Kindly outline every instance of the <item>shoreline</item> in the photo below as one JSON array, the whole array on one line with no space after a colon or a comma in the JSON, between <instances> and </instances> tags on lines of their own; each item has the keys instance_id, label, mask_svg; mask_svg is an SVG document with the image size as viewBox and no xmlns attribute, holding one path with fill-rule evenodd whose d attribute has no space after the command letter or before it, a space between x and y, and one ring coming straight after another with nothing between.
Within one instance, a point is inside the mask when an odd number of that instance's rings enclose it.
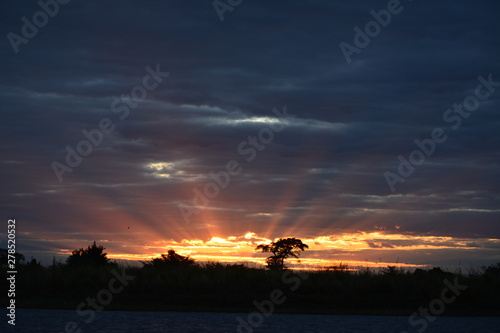
<instances>
[{"instance_id":1,"label":"shoreline","mask_svg":"<svg viewBox=\"0 0 500 333\"><path fill-rule=\"evenodd\" d=\"M375 309L366 308L360 309L346 309L342 310L334 309L327 309L321 310L317 309L295 308L276 308L271 314L309 315L348 316L390 316L409 317L413 313L419 310L418 308L398 309L393 308ZM156 306L154 305L138 307L133 304L126 304L120 304L111 305L101 310L108 312L120 311L135 312L183 312L224 313L239 313L248 314L255 310L255 308L250 309L242 307L226 306L178 306L172 305ZM61 310L76 311L76 306L72 306L74 302L69 303L57 302L48 306L40 305L41 300L34 300L30 301L20 301L20 306L16 307L17 309L36 310ZM491 310L487 311L483 309L476 310L464 309L449 309L438 317L500 317L500 311Z\"/></svg>"}]
</instances>

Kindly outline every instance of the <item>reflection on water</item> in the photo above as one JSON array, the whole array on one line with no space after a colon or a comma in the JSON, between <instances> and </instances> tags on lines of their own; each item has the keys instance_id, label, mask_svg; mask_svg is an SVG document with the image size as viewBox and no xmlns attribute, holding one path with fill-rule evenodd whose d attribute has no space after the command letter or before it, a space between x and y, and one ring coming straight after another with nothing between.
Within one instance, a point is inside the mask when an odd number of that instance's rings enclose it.
<instances>
[{"instance_id":1,"label":"reflection on water","mask_svg":"<svg viewBox=\"0 0 500 333\"><path fill-rule=\"evenodd\" d=\"M260 320L254 318L249 322L263 321L259 327L245 326L239 323L248 321L248 313L165 312L141 312L117 311L97 312L94 320L88 324L83 321L89 316L80 317L74 310L40 310L18 309L15 328L7 324L7 318L5 308L2 314L1 332L51 333L58 332L88 332L96 333L121 332L194 332L299 332L303 333L312 332L341 332L345 333L372 332L416 332L420 326L412 327L408 321L408 317L386 316L352 316L302 315L273 314L269 317L264 317ZM500 322L500 317L437 317L434 322L430 322L425 332L453 333L490 332L499 332ZM74 322L73 326L67 322ZM68 324L68 330L64 329Z\"/></svg>"}]
</instances>

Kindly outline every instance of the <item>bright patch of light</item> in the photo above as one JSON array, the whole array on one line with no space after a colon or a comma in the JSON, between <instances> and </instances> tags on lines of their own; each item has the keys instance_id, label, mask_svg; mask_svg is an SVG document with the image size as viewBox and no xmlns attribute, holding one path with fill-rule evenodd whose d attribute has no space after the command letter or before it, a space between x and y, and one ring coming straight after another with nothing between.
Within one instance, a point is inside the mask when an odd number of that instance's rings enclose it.
<instances>
[{"instance_id":1,"label":"bright patch of light","mask_svg":"<svg viewBox=\"0 0 500 333\"><path fill-rule=\"evenodd\" d=\"M174 168L174 163L170 162L160 162L158 163L152 163L148 164L148 167L153 169L157 171L165 170L173 170Z\"/></svg>"},{"instance_id":2,"label":"bright patch of light","mask_svg":"<svg viewBox=\"0 0 500 333\"><path fill-rule=\"evenodd\" d=\"M156 174L155 176L159 178L170 178L171 176L171 174Z\"/></svg>"},{"instance_id":3,"label":"bright patch of light","mask_svg":"<svg viewBox=\"0 0 500 333\"><path fill-rule=\"evenodd\" d=\"M210 119L211 124L212 123L224 125L229 125L252 124L279 124L280 122L281 121L274 117L268 117L257 116L253 117L243 118L238 119L216 118L214 118Z\"/></svg>"},{"instance_id":4,"label":"bright patch of light","mask_svg":"<svg viewBox=\"0 0 500 333\"><path fill-rule=\"evenodd\" d=\"M252 232L249 232L245 234L244 237L246 239L251 239L256 237L257 236L256 234Z\"/></svg>"}]
</instances>

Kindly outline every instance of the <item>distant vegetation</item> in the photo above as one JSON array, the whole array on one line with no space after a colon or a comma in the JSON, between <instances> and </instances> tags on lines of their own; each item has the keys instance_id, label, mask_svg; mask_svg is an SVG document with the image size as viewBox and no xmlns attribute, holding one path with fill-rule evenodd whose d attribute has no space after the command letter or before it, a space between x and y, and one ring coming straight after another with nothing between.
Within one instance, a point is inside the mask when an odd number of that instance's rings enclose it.
<instances>
[{"instance_id":1,"label":"distant vegetation","mask_svg":"<svg viewBox=\"0 0 500 333\"><path fill-rule=\"evenodd\" d=\"M344 264L314 271L307 271L307 278L293 278L297 272L285 269L284 259L298 256L299 252L278 251L270 251L283 248L278 241L267 248L276 258L278 269L271 264L271 269L250 268L242 264L198 263L192 258L178 254L173 250L143 263L143 267L130 267L117 265L108 259L103 247L95 243L86 248L73 251L65 263L54 262L46 268L34 259L17 265L16 302L19 307L36 308L59 308L74 309L88 297L95 297L100 290L107 287L117 271L135 277L121 292L114 295L113 300L105 309L112 310L236 311L241 312L254 311L253 300L267 300L274 289L282 290L287 301L276 307L275 312L302 313L358 314L397 314L407 316L440 296L446 279L451 282L457 280L459 284L468 286L453 303L446 305L446 312L442 315L500 315L500 263L472 270L465 274L458 272L448 272L438 267L426 270L418 269L406 269L394 266L390 266L378 272L370 268L354 269ZM293 251L303 251L307 245L291 241ZM7 290L7 279L1 278L0 289ZM292 291L290 287L292 280L300 281ZM6 302L6 294L1 293L0 301ZM258 250L267 250L262 246Z\"/></svg>"},{"instance_id":2,"label":"distant vegetation","mask_svg":"<svg viewBox=\"0 0 500 333\"><path fill-rule=\"evenodd\" d=\"M187 257L177 254L176 254L174 250L169 250L167 255L163 254L158 258L151 259L150 261L142 262L145 268L164 268L183 267L194 266L194 260L188 256Z\"/></svg>"},{"instance_id":3,"label":"distant vegetation","mask_svg":"<svg viewBox=\"0 0 500 333\"><path fill-rule=\"evenodd\" d=\"M66 263L70 266L92 266L99 267L104 266L109 263L109 259L107 257L107 253L104 253L104 246L97 246L95 240L94 243L85 249L81 248L79 249L73 250L71 255L67 258Z\"/></svg>"}]
</instances>

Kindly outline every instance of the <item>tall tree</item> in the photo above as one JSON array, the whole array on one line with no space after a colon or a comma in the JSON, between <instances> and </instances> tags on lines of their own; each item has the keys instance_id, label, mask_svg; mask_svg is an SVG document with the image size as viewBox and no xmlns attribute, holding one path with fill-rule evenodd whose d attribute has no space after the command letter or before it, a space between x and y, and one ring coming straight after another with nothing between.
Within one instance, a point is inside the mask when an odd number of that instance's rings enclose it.
<instances>
[{"instance_id":1,"label":"tall tree","mask_svg":"<svg viewBox=\"0 0 500 333\"><path fill-rule=\"evenodd\" d=\"M66 263L70 266L102 266L107 265L110 259L107 258L107 253L103 253L105 248L101 245L97 246L95 240L94 243L85 249L82 248L73 250L71 255L67 258Z\"/></svg>"},{"instance_id":2,"label":"tall tree","mask_svg":"<svg viewBox=\"0 0 500 333\"><path fill-rule=\"evenodd\" d=\"M304 250L310 248L299 239L295 238L284 238L270 244L261 244L256 247L256 250L260 250L263 252L270 252L274 254L266 259L267 268L272 269L283 269L287 267L284 264L284 260L290 257L293 257L299 260L300 252Z\"/></svg>"}]
</instances>

